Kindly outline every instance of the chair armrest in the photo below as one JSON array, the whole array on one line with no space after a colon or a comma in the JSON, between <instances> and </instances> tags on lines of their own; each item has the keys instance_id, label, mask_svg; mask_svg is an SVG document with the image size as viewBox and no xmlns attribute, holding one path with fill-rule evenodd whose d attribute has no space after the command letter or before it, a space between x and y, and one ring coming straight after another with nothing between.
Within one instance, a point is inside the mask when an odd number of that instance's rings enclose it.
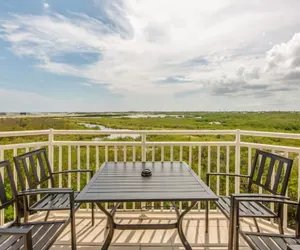
<instances>
[{"instance_id":1,"label":"chair armrest","mask_svg":"<svg viewBox=\"0 0 300 250\"><path fill-rule=\"evenodd\" d=\"M262 198L275 199L290 200L290 197L280 195L266 194L259 194L247 193L243 193L241 194L233 194L231 195L235 198L244 198L242 197L249 198Z\"/></svg>"},{"instance_id":2,"label":"chair armrest","mask_svg":"<svg viewBox=\"0 0 300 250\"><path fill-rule=\"evenodd\" d=\"M32 242L32 236L31 229L29 228L17 228L11 227L13 228L0 228L0 235L16 235L23 236L24 238L24 245L26 250L31 250L33 249Z\"/></svg>"},{"instance_id":3,"label":"chair armrest","mask_svg":"<svg viewBox=\"0 0 300 250\"><path fill-rule=\"evenodd\" d=\"M294 205L298 206L299 204L299 202L292 201L288 199L280 198L267 198L245 197L234 197L233 195L233 201L237 203L244 201L248 201L263 202L270 202L285 204Z\"/></svg>"},{"instance_id":4,"label":"chair armrest","mask_svg":"<svg viewBox=\"0 0 300 250\"><path fill-rule=\"evenodd\" d=\"M13 227L9 228L0 228L0 235L24 235L28 234L31 230L30 228L20 228Z\"/></svg>"},{"instance_id":5,"label":"chair armrest","mask_svg":"<svg viewBox=\"0 0 300 250\"><path fill-rule=\"evenodd\" d=\"M90 169L85 169L80 170L68 170L56 172L51 173L54 174L60 174L75 173L82 173L86 172L87 173L91 173L93 176L94 171Z\"/></svg>"},{"instance_id":6,"label":"chair armrest","mask_svg":"<svg viewBox=\"0 0 300 250\"><path fill-rule=\"evenodd\" d=\"M18 196L34 195L41 194L67 194L74 193L73 189L69 188L44 188L42 189L30 189L22 191L18 193Z\"/></svg>"}]
</instances>

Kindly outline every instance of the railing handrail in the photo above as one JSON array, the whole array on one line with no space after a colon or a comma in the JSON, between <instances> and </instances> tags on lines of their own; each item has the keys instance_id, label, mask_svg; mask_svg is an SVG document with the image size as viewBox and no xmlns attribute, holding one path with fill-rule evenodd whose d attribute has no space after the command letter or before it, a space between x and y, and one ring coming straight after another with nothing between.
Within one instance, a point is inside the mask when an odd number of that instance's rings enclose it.
<instances>
[{"instance_id":1,"label":"railing handrail","mask_svg":"<svg viewBox=\"0 0 300 250\"><path fill-rule=\"evenodd\" d=\"M0 133L0 137L11 137L24 136L41 135L48 135L50 133L50 129L48 130L32 130L16 131L1 131Z\"/></svg>"},{"instance_id":2,"label":"railing handrail","mask_svg":"<svg viewBox=\"0 0 300 250\"><path fill-rule=\"evenodd\" d=\"M88 135L126 134L155 135L208 135L235 135L238 133L242 136L251 136L270 137L274 137L288 139L300 139L300 133L271 132L261 131L239 130L240 129L232 130L132 130L126 129L104 130L92 130L88 129L82 130L72 130L50 129L45 130L35 130L13 131L0 131L0 137L14 137L21 136L44 135L48 135L51 133L54 135L77 135L81 134Z\"/></svg>"}]
</instances>

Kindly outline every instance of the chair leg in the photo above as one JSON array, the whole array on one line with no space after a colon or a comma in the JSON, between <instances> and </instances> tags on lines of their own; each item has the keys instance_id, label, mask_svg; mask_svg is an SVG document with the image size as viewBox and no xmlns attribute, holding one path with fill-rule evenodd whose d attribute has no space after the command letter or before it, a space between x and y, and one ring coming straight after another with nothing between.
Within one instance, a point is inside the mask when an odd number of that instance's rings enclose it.
<instances>
[{"instance_id":1,"label":"chair leg","mask_svg":"<svg viewBox=\"0 0 300 250\"><path fill-rule=\"evenodd\" d=\"M256 218L253 218L255 225L257 229L258 234L260 231L259 225L258 224Z\"/></svg>"},{"instance_id":2,"label":"chair leg","mask_svg":"<svg viewBox=\"0 0 300 250\"><path fill-rule=\"evenodd\" d=\"M76 250L77 249L76 242L76 231L75 226L76 228L75 219L75 214L74 216L75 211L73 211L73 215L72 213L71 217L70 225L71 229L71 248L72 250Z\"/></svg>"},{"instance_id":3,"label":"chair leg","mask_svg":"<svg viewBox=\"0 0 300 250\"><path fill-rule=\"evenodd\" d=\"M25 211L24 212L24 222L27 223L28 221L29 216L29 212L27 210Z\"/></svg>"},{"instance_id":4,"label":"chair leg","mask_svg":"<svg viewBox=\"0 0 300 250\"><path fill-rule=\"evenodd\" d=\"M94 220L95 222L94 213L94 203L91 203L92 208L91 209L91 213L92 219L91 217L92 221L92 226L94 226Z\"/></svg>"},{"instance_id":5,"label":"chair leg","mask_svg":"<svg viewBox=\"0 0 300 250\"><path fill-rule=\"evenodd\" d=\"M24 210L23 209L24 215L24 222L27 223L28 221L29 215L28 206L29 208L28 203L27 197L24 196L23 198Z\"/></svg>"},{"instance_id":6,"label":"chair leg","mask_svg":"<svg viewBox=\"0 0 300 250\"><path fill-rule=\"evenodd\" d=\"M71 248L72 250L76 250L76 229L75 212L76 210L74 205L74 192L70 193L70 220L71 238Z\"/></svg>"},{"instance_id":7,"label":"chair leg","mask_svg":"<svg viewBox=\"0 0 300 250\"><path fill-rule=\"evenodd\" d=\"M279 232L280 234L284 234L283 223L282 218L279 217L278 220L278 224Z\"/></svg>"},{"instance_id":8,"label":"chair leg","mask_svg":"<svg viewBox=\"0 0 300 250\"><path fill-rule=\"evenodd\" d=\"M47 211L44 221L47 221L50 213L50 211Z\"/></svg>"}]
</instances>

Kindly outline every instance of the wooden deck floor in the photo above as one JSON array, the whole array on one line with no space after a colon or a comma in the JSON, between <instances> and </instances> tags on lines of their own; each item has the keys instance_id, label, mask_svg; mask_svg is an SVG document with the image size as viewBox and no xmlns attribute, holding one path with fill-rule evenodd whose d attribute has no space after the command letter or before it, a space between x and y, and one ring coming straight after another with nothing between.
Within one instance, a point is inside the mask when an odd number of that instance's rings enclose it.
<instances>
[{"instance_id":1,"label":"wooden deck floor","mask_svg":"<svg viewBox=\"0 0 300 250\"><path fill-rule=\"evenodd\" d=\"M177 250L184 249L182 245L176 230L128 230L124 231L116 230L110 249L115 250ZM204 228L205 222L203 213L193 213L186 216L184 223L184 232L193 249L227 249L228 239L228 222L222 214L215 213L210 215L209 233L205 235ZM103 214L99 212L96 213L95 226L91 225L90 213L83 211L77 211L76 217L77 248L81 250L99 250L106 235L106 220ZM118 213L115 217L119 223L166 223L174 221L174 214L162 213L146 213L145 219L139 219L140 214L136 213ZM68 226L60 236L51 250L65 250L70 249L70 232ZM268 225L261 224L262 231L269 232L277 232L276 227ZM251 221L243 221L242 227L255 232L255 228ZM60 219L66 215L63 211L51 215L50 219ZM247 245L241 239L241 249L248 249ZM33 218L38 220L43 218L43 213Z\"/></svg>"}]
</instances>

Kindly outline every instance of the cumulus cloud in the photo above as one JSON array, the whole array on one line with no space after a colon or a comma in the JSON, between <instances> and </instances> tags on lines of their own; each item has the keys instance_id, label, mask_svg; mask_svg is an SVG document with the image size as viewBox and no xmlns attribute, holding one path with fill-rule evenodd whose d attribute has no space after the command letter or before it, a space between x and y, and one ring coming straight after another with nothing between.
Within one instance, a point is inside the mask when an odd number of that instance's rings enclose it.
<instances>
[{"instance_id":1,"label":"cumulus cloud","mask_svg":"<svg viewBox=\"0 0 300 250\"><path fill-rule=\"evenodd\" d=\"M285 69L289 69L298 68L300 65L300 33L297 33L288 42L275 45L272 49L267 52L267 70Z\"/></svg>"},{"instance_id":2,"label":"cumulus cloud","mask_svg":"<svg viewBox=\"0 0 300 250\"><path fill-rule=\"evenodd\" d=\"M276 84L280 84L286 87L286 86L291 87L291 85L295 85L292 87L295 88L295 86L299 87L300 75L300 33L296 33L291 39L286 42L275 45L267 52L266 61L266 67L265 71L273 81Z\"/></svg>"},{"instance_id":3,"label":"cumulus cloud","mask_svg":"<svg viewBox=\"0 0 300 250\"><path fill-rule=\"evenodd\" d=\"M47 9L51 6L47 3L44 3L44 8Z\"/></svg>"}]
</instances>

